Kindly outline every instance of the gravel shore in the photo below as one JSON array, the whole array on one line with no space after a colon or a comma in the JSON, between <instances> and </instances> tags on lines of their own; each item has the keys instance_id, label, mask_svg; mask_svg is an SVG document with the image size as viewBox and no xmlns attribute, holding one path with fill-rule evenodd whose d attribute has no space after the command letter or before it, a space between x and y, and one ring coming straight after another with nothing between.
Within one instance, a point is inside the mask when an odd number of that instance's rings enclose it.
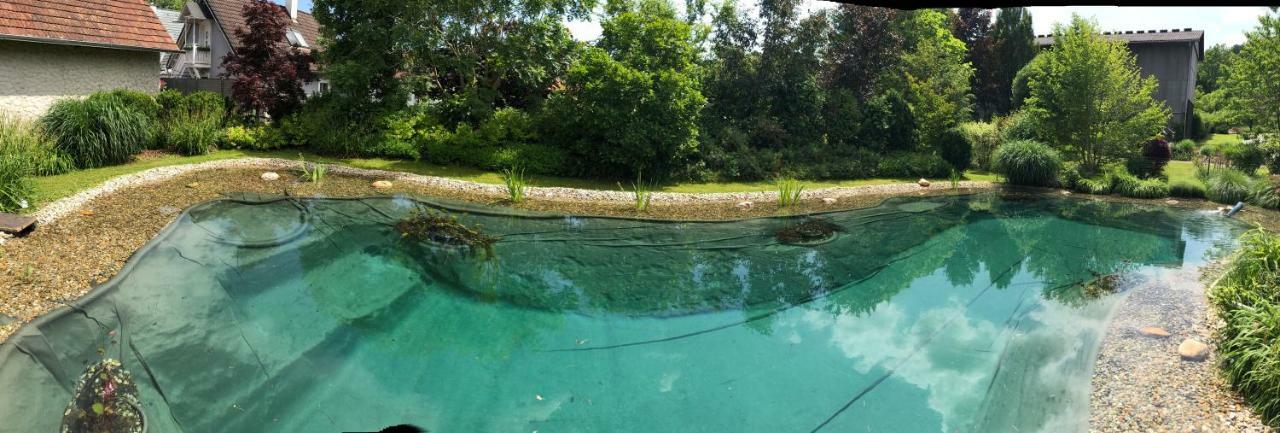
<instances>
[{"instance_id":1,"label":"gravel shore","mask_svg":"<svg viewBox=\"0 0 1280 433\"><path fill-rule=\"evenodd\" d=\"M15 319L10 324L0 319L0 342L23 323L79 297L116 274L128 258L188 206L234 193L288 194L293 196L342 197L407 194L449 198L536 211L672 219L730 219L848 209L875 205L889 196L956 194L1001 188L990 182L963 182L955 190L940 182L927 189L912 183L806 190L798 206L780 211L776 205L777 192L718 193L704 194L655 192L648 212L636 213L631 192L529 187L525 203L507 203L504 187L414 174L330 165L329 176L320 184L301 182L295 172L299 162L285 159L247 158L158 168L114 178L102 184L47 205L33 213L40 225L32 234L0 243L0 314ZM1094 369L1091 432L1166 431L1174 432L1269 431L1221 382L1212 358L1203 362L1181 362L1175 349L1182 338L1192 337L1211 344L1216 319L1208 309L1197 270L1185 270L1132 290L1112 321ZM1174 335L1155 341L1134 331L1142 326L1162 326ZM1247 209L1241 217L1266 224L1280 220L1274 212ZM1217 206L1198 200L1166 204L1194 208ZM259 177L266 169L280 173L280 180L266 182ZM372 180L392 181L392 188L374 189ZM1118 200L1157 203L1164 201Z\"/></svg>"}]
</instances>

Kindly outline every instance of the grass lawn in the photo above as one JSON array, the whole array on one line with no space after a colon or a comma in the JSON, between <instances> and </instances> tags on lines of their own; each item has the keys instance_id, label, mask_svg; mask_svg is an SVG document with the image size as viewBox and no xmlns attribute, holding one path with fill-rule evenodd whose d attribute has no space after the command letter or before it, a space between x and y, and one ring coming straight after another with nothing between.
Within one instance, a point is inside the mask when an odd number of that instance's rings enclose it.
<instances>
[{"instance_id":1,"label":"grass lawn","mask_svg":"<svg viewBox=\"0 0 1280 433\"><path fill-rule=\"evenodd\" d=\"M1190 161L1186 161L1172 160L1166 166L1164 172L1168 179L1169 183L1180 181L1186 181L1203 184L1196 176L1196 170L1194 164Z\"/></svg>"},{"instance_id":2,"label":"grass lawn","mask_svg":"<svg viewBox=\"0 0 1280 433\"><path fill-rule=\"evenodd\" d=\"M271 157L297 160L299 156L298 150L264 151L220 150L207 155L197 156L166 155L138 159L127 164L76 171L64 174L34 178L36 193L30 211L41 205L92 187L114 177L158 167L246 157ZM492 184L502 184L501 173L468 167L444 166L424 162L375 158L338 158L324 157L305 152L301 154L309 161L351 166L356 168L390 170ZM750 182L696 183L679 183L661 186L654 190L676 192L746 192L771 191L775 188L770 181ZM549 176L530 176L530 186L542 186L613 190L620 189L616 182ZM842 186L856 186L906 182L913 182L917 179L860 179L856 180L804 181L806 189ZM996 181L995 174L970 171L965 174L965 180ZM931 179L934 183L945 184L948 179Z\"/></svg>"},{"instance_id":3,"label":"grass lawn","mask_svg":"<svg viewBox=\"0 0 1280 433\"><path fill-rule=\"evenodd\" d=\"M1200 145L1212 145L1221 146L1234 143L1238 143L1242 141L1237 134L1214 134L1203 142Z\"/></svg>"}]
</instances>

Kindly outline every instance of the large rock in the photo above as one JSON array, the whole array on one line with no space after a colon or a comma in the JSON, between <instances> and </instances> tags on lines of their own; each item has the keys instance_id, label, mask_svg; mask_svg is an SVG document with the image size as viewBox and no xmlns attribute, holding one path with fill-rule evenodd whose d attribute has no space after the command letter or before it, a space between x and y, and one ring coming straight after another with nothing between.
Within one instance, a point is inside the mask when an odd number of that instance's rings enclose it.
<instances>
[{"instance_id":1,"label":"large rock","mask_svg":"<svg viewBox=\"0 0 1280 433\"><path fill-rule=\"evenodd\" d=\"M1178 353L1183 360L1192 361L1203 361L1208 355L1210 350L1208 345L1195 339L1185 339L1178 347Z\"/></svg>"},{"instance_id":2,"label":"large rock","mask_svg":"<svg viewBox=\"0 0 1280 433\"><path fill-rule=\"evenodd\" d=\"M926 188L930 186L932 184L926 179L922 178L917 181L918 185Z\"/></svg>"}]
</instances>

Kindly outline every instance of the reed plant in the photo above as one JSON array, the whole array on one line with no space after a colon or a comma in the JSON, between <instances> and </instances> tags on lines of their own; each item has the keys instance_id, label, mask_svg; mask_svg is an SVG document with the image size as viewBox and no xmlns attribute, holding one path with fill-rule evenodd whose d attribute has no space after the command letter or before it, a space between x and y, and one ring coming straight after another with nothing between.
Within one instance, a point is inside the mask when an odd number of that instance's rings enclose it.
<instances>
[{"instance_id":1,"label":"reed plant","mask_svg":"<svg viewBox=\"0 0 1280 433\"><path fill-rule=\"evenodd\" d=\"M801 195L805 187L801 182L793 178L782 177L775 180L775 186L779 195L778 202L779 208L786 208L794 206L800 202Z\"/></svg>"},{"instance_id":2,"label":"reed plant","mask_svg":"<svg viewBox=\"0 0 1280 433\"><path fill-rule=\"evenodd\" d=\"M652 196L652 186L643 181L642 175L638 174L636 181L632 182L632 190L634 206L636 212L645 212L650 204ZM620 182L618 187L622 189Z\"/></svg>"},{"instance_id":3,"label":"reed plant","mask_svg":"<svg viewBox=\"0 0 1280 433\"><path fill-rule=\"evenodd\" d=\"M508 197L512 203L522 203L525 199L525 191L527 184L527 179L523 168L515 167L502 170L502 178L507 191Z\"/></svg>"},{"instance_id":4,"label":"reed plant","mask_svg":"<svg viewBox=\"0 0 1280 433\"><path fill-rule=\"evenodd\" d=\"M302 154L299 154L300 167L302 174L302 179L309 182L318 184L322 182L327 172L327 166L323 164L307 162Z\"/></svg>"}]
</instances>

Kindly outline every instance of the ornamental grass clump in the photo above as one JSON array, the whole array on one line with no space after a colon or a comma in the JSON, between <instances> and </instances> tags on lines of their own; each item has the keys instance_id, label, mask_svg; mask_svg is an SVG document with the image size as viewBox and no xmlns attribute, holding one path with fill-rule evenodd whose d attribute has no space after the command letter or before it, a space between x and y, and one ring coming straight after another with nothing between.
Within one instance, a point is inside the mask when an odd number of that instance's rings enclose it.
<instances>
[{"instance_id":1,"label":"ornamental grass clump","mask_svg":"<svg viewBox=\"0 0 1280 433\"><path fill-rule=\"evenodd\" d=\"M1249 200L1252 204L1269 209L1280 209L1280 191L1277 190L1277 186L1271 179L1263 177L1258 179L1253 182L1252 189Z\"/></svg>"},{"instance_id":2,"label":"ornamental grass clump","mask_svg":"<svg viewBox=\"0 0 1280 433\"><path fill-rule=\"evenodd\" d=\"M67 99L54 104L42 120L43 128L53 141L57 150L71 159L78 168L91 168L127 162L136 153L147 147L155 139L154 119L147 114L131 108L119 98L109 97L98 97L84 100Z\"/></svg>"},{"instance_id":3,"label":"ornamental grass clump","mask_svg":"<svg viewBox=\"0 0 1280 433\"><path fill-rule=\"evenodd\" d=\"M1058 176L1063 164L1059 152L1042 143L1029 140L1014 140L1006 143L999 147L993 156L993 167L996 172L1004 176L1010 184L1034 186L1052 186L1057 182Z\"/></svg>"},{"instance_id":4,"label":"ornamental grass clump","mask_svg":"<svg viewBox=\"0 0 1280 433\"><path fill-rule=\"evenodd\" d=\"M1198 182L1187 180L1179 180L1169 183L1169 195L1174 197L1189 198L1204 198L1206 194L1206 189L1204 185Z\"/></svg>"},{"instance_id":5,"label":"ornamental grass clump","mask_svg":"<svg viewBox=\"0 0 1280 433\"><path fill-rule=\"evenodd\" d=\"M1211 201L1228 204L1232 204L1248 199L1251 193L1249 177L1238 170L1230 169L1220 169L1208 178L1207 182L1206 197Z\"/></svg>"},{"instance_id":6,"label":"ornamental grass clump","mask_svg":"<svg viewBox=\"0 0 1280 433\"><path fill-rule=\"evenodd\" d=\"M1241 236L1241 247L1224 276L1212 287L1210 297L1226 324L1218 332L1219 365L1228 381L1257 411L1268 424L1275 425L1280 421L1280 376L1280 345L1276 344L1280 335L1280 238L1260 227Z\"/></svg>"},{"instance_id":7,"label":"ornamental grass clump","mask_svg":"<svg viewBox=\"0 0 1280 433\"><path fill-rule=\"evenodd\" d=\"M442 245L465 248L473 255L483 254L486 259L494 257L493 246L500 238L483 233L480 226L469 227L459 221L458 216L427 208L418 208L413 210L409 216L399 221L396 225L397 230L401 233L403 238L424 242L430 242Z\"/></svg>"},{"instance_id":8,"label":"ornamental grass clump","mask_svg":"<svg viewBox=\"0 0 1280 433\"><path fill-rule=\"evenodd\" d=\"M644 212L648 207L652 198L652 186L644 182L642 176L638 174L636 181L632 183L632 188L634 208L637 212ZM621 190L621 185L619 182L619 187Z\"/></svg>"}]
</instances>

